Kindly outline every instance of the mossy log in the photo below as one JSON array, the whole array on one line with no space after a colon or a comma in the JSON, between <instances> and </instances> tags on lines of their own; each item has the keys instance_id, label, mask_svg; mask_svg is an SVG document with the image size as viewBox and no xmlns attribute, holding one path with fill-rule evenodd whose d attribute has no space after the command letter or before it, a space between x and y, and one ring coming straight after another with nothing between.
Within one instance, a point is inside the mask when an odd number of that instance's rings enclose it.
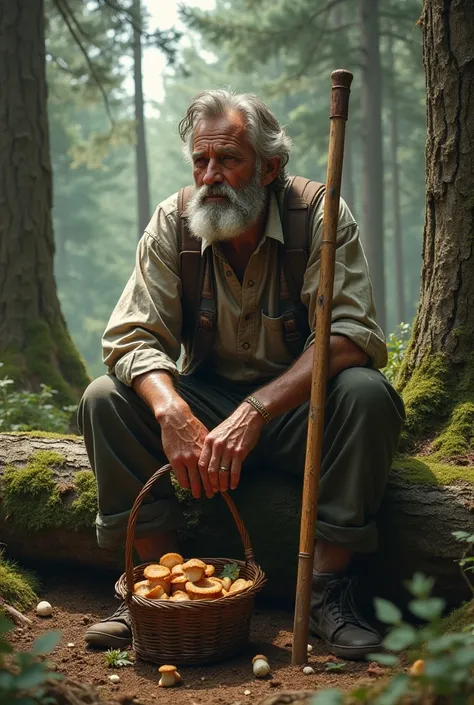
<instances>
[{"instance_id":1,"label":"mossy log","mask_svg":"<svg viewBox=\"0 0 474 705\"><path fill-rule=\"evenodd\" d=\"M17 433L0 435L0 536L12 557L43 561L72 562L93 568L111 568L122 571L123 556L101 550L96 545L94 521L96 509L95 482L81 437ZM452 531L472 531L474 523L474 468L441 465L422 458L401 458L395 463L380 515L380 547L375 557L363 564L373 592L400 601L406 593L402 582L418 570L437 578L437 592L447 598L450 605L456 605L470 596L457 564L463 548L452 536ZM271 477L263 472L238 488L233 496L250 534L256 555L268 576L267 593L279 597L291 597L294 593L298 546L300 502L300 484L291 476ZM181 491L180 496L188 527L182 532L182 548L187 555L242 557L242 548L233 520L219 497L197 503Z\"/></svg>"}]
</instances>

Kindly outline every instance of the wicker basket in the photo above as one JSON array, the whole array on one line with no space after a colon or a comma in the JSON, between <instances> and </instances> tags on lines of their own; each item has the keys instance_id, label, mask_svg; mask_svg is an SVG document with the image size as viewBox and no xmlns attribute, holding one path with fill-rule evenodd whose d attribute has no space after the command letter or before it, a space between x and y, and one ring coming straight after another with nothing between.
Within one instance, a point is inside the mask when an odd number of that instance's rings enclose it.
<instances>
[{"instance_id":1,"label":"wicker basket","mask_svg":"<svg viewBox=\"0 0 474 705\"><path fill-rule=\"evenodd\" d=\"M231 657L243 649L248 640L251 615L255 596L262 588L266 581L263 571L255 562L249 536L232 500L226 493L222 493L238 528L245 551L245 562L224 558L202 558L206 563L214 565L218 574L228 562L236 562L240 569L239 577L252 580L254 585L243 592L214 600L204 601L175 602L162 600L152 600L133 594L133 584L143 579L143 572L148 563L133 567L133 549L135 529L138 512L144 498L158 479L171 470L171 465L165 465L146 482L136 499L129 518L126 540L125 572L116 583L116 591L128 605L131 617L134 649L137 656L143 660L161 664L165 663L197 665L220 661Z\"/></svg>"}]
</instances>

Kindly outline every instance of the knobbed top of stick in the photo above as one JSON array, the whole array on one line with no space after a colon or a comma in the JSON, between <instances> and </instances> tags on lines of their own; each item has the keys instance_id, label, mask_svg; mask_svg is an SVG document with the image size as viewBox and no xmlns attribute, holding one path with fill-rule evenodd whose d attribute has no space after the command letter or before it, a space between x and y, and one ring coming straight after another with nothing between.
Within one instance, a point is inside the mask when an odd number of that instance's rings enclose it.
<instances>
[{"instance_id":1,"label":"knobbed top of stick","mask_svg":"<svg viewBox=\"0 0 474 705\"><path fill-rule=\"evenodd\" d=\"M341 118L347 120L348 116L348 111L350 88L353 79L353 75L350 71L343 69L339 69L332 72L331 76L332 84L331 104L330 113L330 118Z\"/></svg>"}]
</instances>

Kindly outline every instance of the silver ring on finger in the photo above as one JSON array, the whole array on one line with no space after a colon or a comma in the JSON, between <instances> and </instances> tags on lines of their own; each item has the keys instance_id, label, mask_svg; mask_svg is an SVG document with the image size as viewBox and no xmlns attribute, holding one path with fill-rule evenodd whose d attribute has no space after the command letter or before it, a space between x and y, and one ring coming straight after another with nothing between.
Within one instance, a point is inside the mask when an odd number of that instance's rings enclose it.
<instances>
[{"instance_id":1,"label":"silver ring on finger","mask_svg":"<svg viewBox=\"0 0 474 705\"><path fill-rule=\"evenodd\" d=\"M229 472L230 468L229 466L222 465L219 467L219 471L223 473L225 472Z\"/></svg>"}]
</instances>

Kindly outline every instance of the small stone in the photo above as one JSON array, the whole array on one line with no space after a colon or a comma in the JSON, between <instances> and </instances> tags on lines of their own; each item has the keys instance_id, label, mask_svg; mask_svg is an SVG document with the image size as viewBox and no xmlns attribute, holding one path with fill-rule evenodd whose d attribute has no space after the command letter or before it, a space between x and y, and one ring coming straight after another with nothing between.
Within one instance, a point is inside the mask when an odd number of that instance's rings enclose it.
<instances>
[{"instance_id":1,"label":"small stone","mask_svg":"<svg viewBox=\"0 0 474 705\"><path fill-rule=\"evenodd\" d=\"M251 691L247 689L244 691L244 695L247 696L251 694Z\"/></svg>"},{"instance_id":2,"label":"small stone","mask_svg":"<svg viewBox=\"0 0 474 705\"><path fill-rule=\"evenodd\" d=\"M75 643L71 642L70 641L67 645L68 648L72 648L75 647Z\"/></svg>"},{"instance_id":3,"label":"small stone","mask_svg":"<svg viewBox=\"0 0 474 705\"><path fill-rule=\"evenodd\" d=\"M371 663L370 663L367 669L367 672L369 676L374 678L379 677L385 674L385 669L380 667L379 663L373 662Z\"/></svg>"},{"instance_id":4,"label":"small stone","mask_svg":"<svg viewBox=\"0 0 474 705\"><path fill-rule=\"evenodd\" d=\"M202 682L206 680L206 679L203 675L200 679Z\"/></svg>"},{"instance_id":5,"label":"small stone","mask_svg":"<svg viewBox=\"0 0 474 705\"><path fill-rule=\"evenodd\" d=\"M89 624L91 620L91 618L87 615L83 615L83 617L81 619L82 624Z\"/></svg>"},{"instance_id":6,"label":"small stone","mask_svg":"<svg viewBox=\"0 0 474 705\"><path fill-rule=\"evenodd\" d=\"M307 647L307 653L311 653L313 649L313 646L310 644L308 644Z\"/></svg>"},{"instance_id":7,"label":"small stone","mask_svg":"<svg viewBox=\"0 0 474 705\"><path fill-rule=\"evenodd\" d=\"M113 674L108 676L109 679L112 684L116 684L120 682L120 678L117 674Z\"/></svg>"},{"instance_id":8,"label":"small stone","mask_svg":"<svg viewBox=\"0 0 474 705\"><path fill-rule=\"evenodd\" d=\"M302 670L303 674L308 675L314 674L315 673L314 669L310 666L305 666Z\"/></svg>"},{"instance_id":9,"label":"small stone","mask_svg":"<svg viewBox=\"0 0 474 705\"><path fill-rule=\"evenodd\" d=\"M45 601L40 601L37 606L36 609L38 616L45 617L51 616L52 612L52 606L49 602Z\"/></svg>"}]
</instances>

